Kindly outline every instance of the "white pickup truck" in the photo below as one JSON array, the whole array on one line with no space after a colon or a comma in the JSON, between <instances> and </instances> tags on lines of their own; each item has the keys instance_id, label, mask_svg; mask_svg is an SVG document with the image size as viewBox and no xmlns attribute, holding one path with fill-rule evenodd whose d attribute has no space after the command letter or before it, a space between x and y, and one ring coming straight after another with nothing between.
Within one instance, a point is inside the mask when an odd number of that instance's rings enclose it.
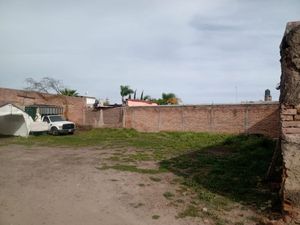
<instances>
[{"instance_id":1,"label":"white pickup truck","mask_svg":"<svg viewBox=\"0 0 300 225\"><path fill-rule=\"evenodd\" d=\"M48 132L53 135L64 134L73 134L75 131L75 123L68 121L65 120L62 116L58 115L47 115L42 117L42 121L48 123Z\"/></svg>"}]
</instances>

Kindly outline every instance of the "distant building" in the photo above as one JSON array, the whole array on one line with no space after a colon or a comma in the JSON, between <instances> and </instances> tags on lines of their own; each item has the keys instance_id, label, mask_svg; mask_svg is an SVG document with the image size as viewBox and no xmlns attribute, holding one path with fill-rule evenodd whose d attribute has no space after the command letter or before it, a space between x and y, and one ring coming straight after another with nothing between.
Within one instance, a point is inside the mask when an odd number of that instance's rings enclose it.
<instances>
[{"instance_id":1,"label":"distant building","mask_svg":"<svg viewBox=\"0 0 300 225\"><path fill-rule=\"evenodd\" d=\"M271 91L268 89L266 89L265 92L264 101L272 101Z\"/></svg>"},{"instance_id":2,"label":"distant building","mask_svg":"<svg viewBox=\"0 0 300 225\"><path fill-rule=\"evenodd\" d=\"M96 98L95 97L83 96L86 100L86 105L88 108L92 108L96 101Z\"/></svg>"},{"instance_id":3,"label":"distant building","mask_svg":"<svg viewBox=\"0 0 300 225\"><path fill-rule=\"evenodd\" d=\"M126 105L129 106L156 106L159 104L155 103L154 103L150 101L140 100L129 99L126 101Z\"/></svg>"}]
</instances>

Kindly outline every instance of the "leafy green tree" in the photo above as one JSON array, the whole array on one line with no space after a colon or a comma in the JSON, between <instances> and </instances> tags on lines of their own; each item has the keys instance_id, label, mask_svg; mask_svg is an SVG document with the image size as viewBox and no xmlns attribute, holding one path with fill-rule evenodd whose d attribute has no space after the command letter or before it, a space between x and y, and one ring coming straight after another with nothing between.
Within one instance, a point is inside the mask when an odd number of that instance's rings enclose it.
<instances>
[{"instance_id":1,"label":"leafy green tree","mask_svg":"<svg viewBox=\"0 0 300 225\"><path fill-rule=\"evenodd\" d=\"M126 100L125 102L125 97L128 96L130 96L131 99L131 94L135 93L134 92L130 87L131 86L125 85L123 86L122 84L120 87L120 94L122 98L122 104L125 104Z\"/></svg>"},{"instance_id":2,"label":"leafy green tree","mask_svg":"<svg viewBox=\"0 0 300 225\"><path fill-rule=\"evenodd\" d=\"M60 89L60 94L63 95L68 96L72 96L77 97L79 95L77 91L77 90L65 88L61 90Z\"/></svg>"},{"instance_id":3,"label":"leafy green tree","mask_svg":"<svg viewBox=\"0 0 300 225\"><path fill-rule=\"evenodd\" d=\"M147 95L143 97L143 100L151 100L151 96Z\"/></svg>"},{"instance_id":4,"label":"leafy green tree","mask_svg":"<svg viewBox=\"0 0 300 225\"><path fill-rule=\"evenodd\" d=\"M159 105L175 105L179 104L180 100L174 93L162 93L162 98L157 99L153 99L151 100L155 102Z\"/></svg>"}]
</instances>

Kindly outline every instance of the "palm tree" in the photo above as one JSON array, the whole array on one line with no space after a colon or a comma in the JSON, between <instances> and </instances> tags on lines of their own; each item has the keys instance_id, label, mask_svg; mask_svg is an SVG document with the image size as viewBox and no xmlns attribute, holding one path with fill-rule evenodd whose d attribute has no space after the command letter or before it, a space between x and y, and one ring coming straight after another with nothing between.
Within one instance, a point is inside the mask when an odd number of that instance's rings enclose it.
<instances>
[{"instance_id":1,"label":"palm tree","mask_svg":"<svg viewBox=\"0 0 300 225\"><path fill-rule=\"evenodd\" d=\"M144 100L143 94L144 96L144 91L142 91L141 95L140 100Z\"/></svg>"},{"instance_id":2,"label":"palm tree","mask_svg":"<svg viewBox=\"0 0 300 225\"><path fill-rule=\"evenodd\" d=\"M65 88L61 90L60 89L60 94L63 95L68 96L72 96L77 97L79 95L77 91L77 90Z\"/></svg>"},{"instance_id":3,"label":"palm tree","mask_svg":"<svg viewBox=\"0 0 300 225\"><path fill-rule=\"evenodd\" d=\"M129 95L133 94L135 92L129 87L131 86L125 85L126 86L121 85L120 88L120 94L122 97L122 104L125 104L125 100L124 98Z\"/></svg>"}]
</instances>

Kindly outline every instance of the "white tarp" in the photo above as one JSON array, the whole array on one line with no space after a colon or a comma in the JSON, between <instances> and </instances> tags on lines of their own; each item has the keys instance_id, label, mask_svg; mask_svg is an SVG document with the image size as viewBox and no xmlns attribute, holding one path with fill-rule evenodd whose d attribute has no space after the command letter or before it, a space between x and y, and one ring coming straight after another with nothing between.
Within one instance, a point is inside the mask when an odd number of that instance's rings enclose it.
<instances>
[{"instance_id":1,"label":"white tarp","mask_svg":"<svg viewBox=\"0 0 300 225\"><path fill-rule=\"evenodd\" d=\"M10 135L27 137L29 135L30 129L30 125L33 121L31 117L25 112L17 107L11 104L5 104L7 105L0 106L0 134L5 135Z\"/></svg>"}]
</instances>

